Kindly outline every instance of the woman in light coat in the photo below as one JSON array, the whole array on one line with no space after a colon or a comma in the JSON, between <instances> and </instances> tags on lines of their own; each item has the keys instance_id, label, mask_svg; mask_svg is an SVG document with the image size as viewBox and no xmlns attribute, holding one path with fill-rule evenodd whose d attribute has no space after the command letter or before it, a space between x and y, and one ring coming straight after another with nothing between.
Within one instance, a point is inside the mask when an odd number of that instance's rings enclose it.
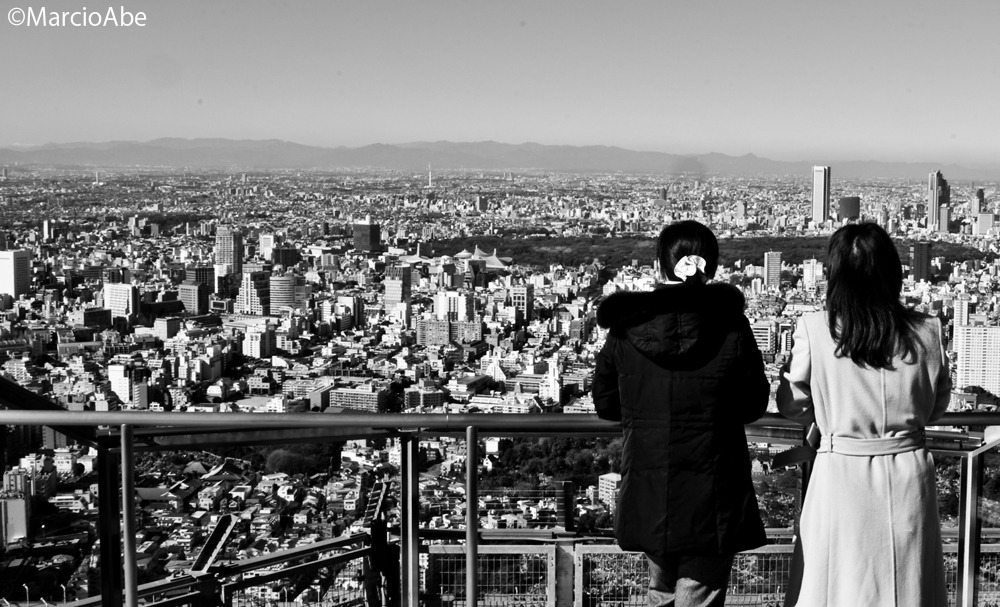
<instances>
[{"instance_id":1,"label":"woman in light coat","mask_svg":"<svg viewBox=\"0 0 1000 607\"><path fill-rule=\"evenodd\" d=\"M804 607L845 607L866 606L935 607L947 605L933 457L924 445L924 427L944 414L950 397L950 383L938 319L907 309L900 302L902 271L899 256L888 234L874 223L847 225L830 237L828 261L829 273L826 311L805 315L797 322L790 361L783 370L777 395L779 412L806 425L815 422L822 436L804 502L799 529L805 565L797 605Z\"/></svg>"}]
</instances>

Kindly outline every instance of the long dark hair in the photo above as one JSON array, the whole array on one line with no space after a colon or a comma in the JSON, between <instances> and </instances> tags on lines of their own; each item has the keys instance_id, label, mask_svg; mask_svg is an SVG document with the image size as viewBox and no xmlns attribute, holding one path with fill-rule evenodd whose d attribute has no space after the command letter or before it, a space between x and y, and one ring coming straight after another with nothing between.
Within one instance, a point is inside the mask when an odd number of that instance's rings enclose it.
<instances>
[{"instance_id":1,"label":"long dark hair","mask_svg":"<svg viewBox=\"0 0 1000 607\"><path fill-rule=\"evenodd\" d=\"M903 278L900 258L891 238L881 227L873 223L849 224L837 230L831 237L828 247L829 276L826 300L831 335L837 344L835 355L850 357L856 364L873 368L891 368L893 358L900 353L904 360L915 360L918 340L913 324L917 314L901 304L900 299Z\"/></svg>"},{"instance_id":2,"label":"long dark hair","mask_svg":"<svg viewBox=\"0 0 1000 607\"><path fill-rule=\"evenodd\" d=\"M684 257L690 255L697 255L705 259L704 277L710 278L714 276L718 265L719 249L718 242L713 232L707 227L697 221L687 220L668 225L662 229L657 242L657 259L659 263L661 273L668 279L674 281L680 280L673 271L676 264ZM687 278L686 283L693 284L702 284L704 280L696 274Z\"/></svg>"}]
</instances>

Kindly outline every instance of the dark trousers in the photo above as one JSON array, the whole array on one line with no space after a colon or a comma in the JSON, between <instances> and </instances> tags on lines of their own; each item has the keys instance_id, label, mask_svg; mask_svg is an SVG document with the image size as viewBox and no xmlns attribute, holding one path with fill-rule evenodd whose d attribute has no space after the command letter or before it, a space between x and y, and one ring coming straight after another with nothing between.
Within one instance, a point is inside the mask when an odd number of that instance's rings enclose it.
<instances>
[{"instance_id":1,"label":"dark trousers","mask_svg":"<svg viewBox=\"0 0 1000 607\"><path fill-rule=\"evenodd\" d=\"M649 607L723 607L733 559L733 555L712 557L694 556L677 556L659 557L647 555L649 566L649 582L648 603Z\"/></svg>"}]
</instances>

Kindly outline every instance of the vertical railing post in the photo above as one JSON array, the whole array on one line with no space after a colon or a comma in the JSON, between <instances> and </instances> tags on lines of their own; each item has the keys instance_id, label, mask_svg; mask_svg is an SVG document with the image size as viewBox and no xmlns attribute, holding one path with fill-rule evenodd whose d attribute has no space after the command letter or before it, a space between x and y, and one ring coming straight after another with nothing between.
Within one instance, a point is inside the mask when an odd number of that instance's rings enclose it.
<instances>
[{"instance_id":1,"label":"vertical railing post","mask_svg":"<svg viewBox=\"0 0 1000 607\"><path fill-rule=\"evenodd\" d=\"M468 426L466 436L466 505L466 606L475 607L478 603L477 590L478 528L479 521L478 516L478 431L476 426Z\"/></svg>"},{"instance_id":2,"label":"vertical railing post","mask_svg":"<svg viewBox=\"0 0 1000 607\"><path fill-rule=\"evenodd\" d=\"M958 573L956 607L975 607L977 600L977 574L979 562L981 518L979 504L983 478L982 452L973 452L964 457L962 461L960 480L961 484L959 518Z\"/></svg>"},{"instance_id":3,"label":"vertical railing post","mask_svg":"<svg viewBox=\"0 0 1000 607\"><path fill-rule=\"evenodd\" d=\"M122 524L123 534L125 597L125 607L138 607L136 546L135 541L136 534L135 513L135 493L133 437L133 429L131 425L121 424L121 454L122 468L121 472L122 500Z\"/></svg>"},{"instance_id":4,"label":"vertical railing post","mask_svg":"<svg viewBox=\"0 0 1000 607\"><path fill-rule=\"evenodd\" d=\"M108 445L102 443L98 450L97 458L98 476L98 495L99 507L98 512L100 543L100 578L102 603L110 605L122 605L122 595L121 527L118 494L119 485L118 476L119 472L118 459Z\"/></svg>"},{"instance_id":5,"label":"vertical railing post","mask_svg":"<svg viewBox=\"0 0 1000 607\"><path fill-rule=\"evenodd\" d=\"M419 439L415 433L402 433L401 438L402 521L401 540L401 580L403 599L403 604L415 606L419 604L419 540L418 536L419 514L419 477L418 454Z\"/></svg>"}]
</instances>

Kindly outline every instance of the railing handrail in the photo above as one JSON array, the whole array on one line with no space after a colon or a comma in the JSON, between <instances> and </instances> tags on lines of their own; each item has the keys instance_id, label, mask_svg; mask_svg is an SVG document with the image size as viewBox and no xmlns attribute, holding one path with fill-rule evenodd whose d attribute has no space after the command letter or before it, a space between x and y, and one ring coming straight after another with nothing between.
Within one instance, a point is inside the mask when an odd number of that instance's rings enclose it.
<instances>
[{"instance_id":1,"label":"railing handrail","mask_svg":"<svg viewBox=\"0 0 1000 607\"><path fill-rule=\"evenodd\" d=\"M425 413L196 413L125 411L49 411L0 409L0 424L25 425L92 426L111 426L132 425L137 427L190 428L268 429L325 427L349 429L368 428L380 430L410 429L434 432L461 432L473 425L483 431L530 431L566 433L570 432L620 432L620 423L599 419L594 414L562 413L518 414L498 413L457 414ZM946 414L933 426L1000 426L1000 412L955 412ZM801 424L773 413L767 413L759 420L746 427L802 428Z\"/></svg>"}]
</instances>

